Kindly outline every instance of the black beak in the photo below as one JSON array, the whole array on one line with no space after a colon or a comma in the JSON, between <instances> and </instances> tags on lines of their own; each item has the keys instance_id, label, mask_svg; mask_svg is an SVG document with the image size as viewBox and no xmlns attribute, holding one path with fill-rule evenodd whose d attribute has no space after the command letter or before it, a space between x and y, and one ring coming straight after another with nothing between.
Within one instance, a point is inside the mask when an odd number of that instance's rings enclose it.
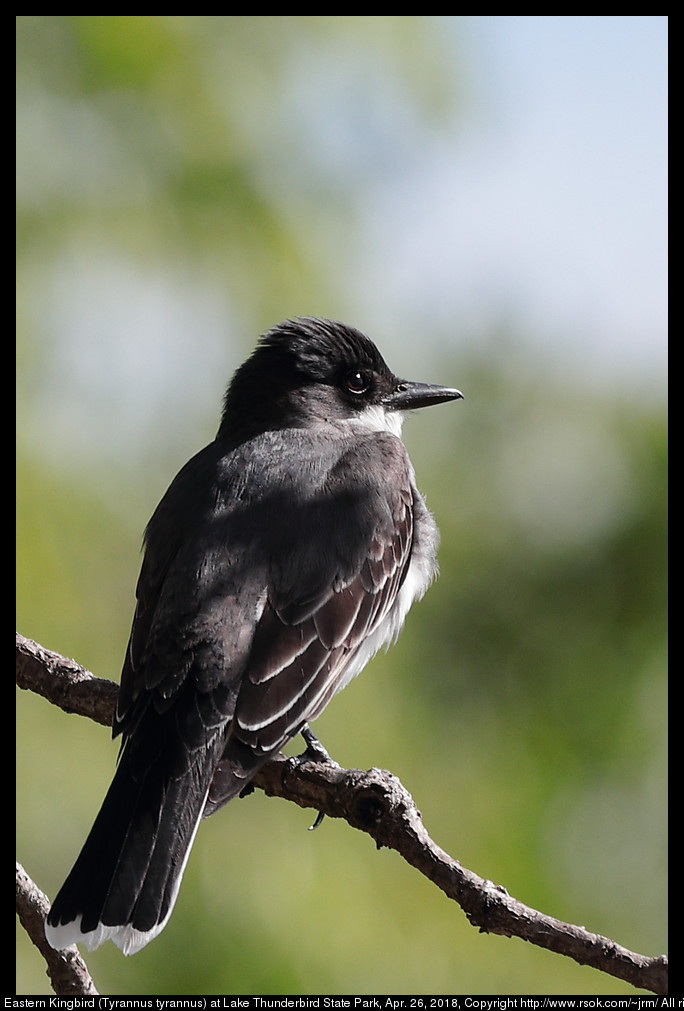
<instances>
[{"instance_id":1,"label":"black beak","mask_svg":"<svg viewBox=\"0 0 684 1011\"><path fill-rule=\"evenodd\" d=\"M383 405L390 410L410 410L463 398L463 394L455 389L440 386L408 381L400 381L395 390L383 399Z\"/></svg>"}]
</instances>

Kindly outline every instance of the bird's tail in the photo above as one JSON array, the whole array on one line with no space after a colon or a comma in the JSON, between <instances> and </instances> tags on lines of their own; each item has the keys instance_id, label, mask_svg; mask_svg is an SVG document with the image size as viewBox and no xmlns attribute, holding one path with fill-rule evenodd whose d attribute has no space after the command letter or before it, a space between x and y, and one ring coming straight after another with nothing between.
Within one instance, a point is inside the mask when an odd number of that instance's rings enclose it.
<instances>
[{"instance_id":1,"label":"bird's tail","mask_svg":"<svg viewBox=\"0 0 684 1011\"><path fill-rule=\"evenodd\" d=\"M53 948L60 949L83 941L91 950L110 938L126 954L133 954L159 934L170 917L206 800L211 774L210 763L188 764L171 776L164 762L154 762L138 774L125 748L110 788L83 848L49 912L45 928L47 940Z\"/></svg>"}]
</instances>

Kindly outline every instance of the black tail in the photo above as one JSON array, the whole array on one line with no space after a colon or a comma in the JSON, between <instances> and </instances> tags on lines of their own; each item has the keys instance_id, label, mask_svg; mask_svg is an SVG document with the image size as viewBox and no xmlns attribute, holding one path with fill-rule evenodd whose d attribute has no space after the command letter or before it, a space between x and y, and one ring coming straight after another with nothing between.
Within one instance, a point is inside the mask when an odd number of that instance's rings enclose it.
<instances>
[{"instance_id":1,"label":"black tail","mask_svg":"<svg viewBox=\"0 0 684 1011\"><path fill-rule=\"evenodd\" d=\"M173 909L185 866L204 807L214 763L210 754L185 756L184 768L178 766L175 775L158 752L153 762L141 765L130 740L122 754L115 776L86 842L70 873L52 905L46 924L46 937L52 947L59 949L81 941L93 949L109 938L127 955L138 951L163 929Z\"/></svg>"}]
</instances>

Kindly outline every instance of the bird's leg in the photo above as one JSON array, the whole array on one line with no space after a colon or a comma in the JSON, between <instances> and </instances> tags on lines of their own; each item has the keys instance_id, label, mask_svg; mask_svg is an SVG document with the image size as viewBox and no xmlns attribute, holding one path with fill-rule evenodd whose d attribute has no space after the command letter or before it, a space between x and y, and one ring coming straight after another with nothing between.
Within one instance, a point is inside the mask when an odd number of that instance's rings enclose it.
<instances>
[{"instance_id":1,"label":"bird's leg","mask_svg":"<svg viewBox=\"0 0 684 1011\"><path fill-rule=\"evenodd\" d=\"M307 746L305 751L299 756L299 760L303 761L308 760L336 764L320 741L312 731L307 723L300 732Z\"/></svg>"},{"instance_id":2,"label":"bird's leg","mask_svg":"<svg viewBox=\"0 0 684 1011\"><path fill-rule=\"evenodd\" d=\"M297 761L313 761L336 764L325 748L306 723L300 732L307 746L305 751L297 758ZM313 831L320 825L324 818L324 812L319 811L314 823L309 827L309 831Z\"/></svg>"}]
</instances>

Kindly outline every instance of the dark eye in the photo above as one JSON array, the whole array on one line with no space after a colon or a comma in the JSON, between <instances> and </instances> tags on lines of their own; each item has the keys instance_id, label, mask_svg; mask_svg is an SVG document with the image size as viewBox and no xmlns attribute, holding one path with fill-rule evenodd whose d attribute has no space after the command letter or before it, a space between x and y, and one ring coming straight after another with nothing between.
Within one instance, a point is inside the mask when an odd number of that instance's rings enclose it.
<instances>
[{"instance_id":1,"label":"dark eye","mask_svg":"<svg viewBox=\"0 0 684 1011\"><path fill-rule=\"evenodd\" d=\"M371 377L369 373L359 370L352 370L344 376L344 385L347 390L355 395L359 395L367 392L371 385Z\"/></svg>"}]
</instances>

